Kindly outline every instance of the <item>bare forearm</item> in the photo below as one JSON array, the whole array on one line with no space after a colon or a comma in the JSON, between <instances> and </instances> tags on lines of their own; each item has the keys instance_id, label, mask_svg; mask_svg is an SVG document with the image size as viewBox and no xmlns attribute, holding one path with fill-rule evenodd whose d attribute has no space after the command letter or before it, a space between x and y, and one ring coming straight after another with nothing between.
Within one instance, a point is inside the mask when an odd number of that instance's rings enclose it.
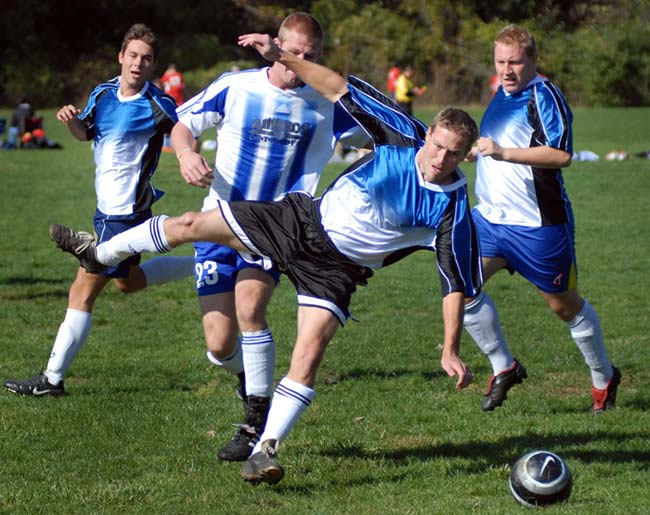
<instances>
[{"instance_id":1,"label":"bare forearm","mask_svg":"<svg viewBox=\"0 0 650 515\"><path fill-rule=\"evenodd\" d=\"M547 168L554 169L566 167L570 165L572 156L568 152L555 148L547 146L542 146L527 148L504 148L490 138L480 137L477 143L477 151L484 157L491 157L496 160L500 161L504 161L532 166L539 168Z\"/></svg>"},{"instance_id":2,"label":"bare forearm","mask_svg":"<svg viewBox=\"0 0 650 515\"><path fill-rule=\"evenodd\" d=\"M454 292L447 295L443 298L442 306L444 327L444 335L443 354L459 356L460 351L460 342L463 325L464 303L464 295L459 292Z\"/></svg>"},{"instance_id":3,"label":"bare forearm","mask_svg":"<svg viewBox=\"0 0 650 515\"><path fill-rule=\"evenodd\" d=\"M309 85L327 99L334 103L348 91L345 79L334 71L317 63L303 59L280 48L268 34L251 33L239 36L239 46L254 48L267 60L281 63L297 74L303 82Z\"/></svg>"},{"instance_id":4,"label":"bare forearm","mask_svg":"<svg viewBox=\"0 0 650 515\"><path fill-rule=\"evenodd\" d=\"M334 103L348 91L346 81L343 77L334 71L324 66L314 62L301 59L286 51L280 50L280 56L278 61L286 66L297 74L303 82L309 85L324 97Z\"/></svg>"},{"instance_id":5,"label":"bare forearm","mask_svg":"<svg viewBox=\"0 0 650 515\"><path fill-rule=\"evenodd\" d=\"M177 122L174 126L171 132L170 139L175 152L177 156L184 152L193 150L194 138L190 130L186 126L179 122Z\"/></svg>"},{"instance_id":6,"label":"bare forearm","mask_svg":"<svg viewBox=\"0 0 650 515\"><path fill-rule=\"evenodd\" d=\"M514 163L523 164L540 168L547 168L554 169L568 167L571 163L571 155L564 151L546 146L523 149L524 148L513 148L503 149L503 160Z\"/></svg>"}]
</instances>

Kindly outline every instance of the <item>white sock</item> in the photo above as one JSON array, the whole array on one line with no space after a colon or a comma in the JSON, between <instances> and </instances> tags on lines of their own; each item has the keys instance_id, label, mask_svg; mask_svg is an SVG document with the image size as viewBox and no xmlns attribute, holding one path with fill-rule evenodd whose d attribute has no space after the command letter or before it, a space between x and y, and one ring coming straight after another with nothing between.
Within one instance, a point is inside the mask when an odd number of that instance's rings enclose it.
<instances>
[{"instance_id":1,"label":"white sock","mask_svg":"<svg viewBox=\"0 0 650 515\"><path fill-rule=\"evenodd\" d=\"M598 389L605 389L613 375L613 370L605 349L603 336L598 315L591 305L585 300L584 306L578 315L572 321L567 322L571 335L582 353L587 364L590 368L591 372L593 386Z\"/></svg>"},{"instance_id":2,"label":"white sock","mask_svg":"<svg viewBox=\"0 0 650 515\"><path fill-rule=\"evenodd\" d=\"M246 381L246 394L261 397L271 397L273 389L273 385L275 365L275 345L270 328L267 328L261 331L251 332L242 332L242 341L243 359Z\"/></svg>"},{"instance_id":3,"label":"white sock","mask_svg":"<svg viewBox=\"0 0 650 515\"><path fill-rule=\"evenodd\" d=\"M262 442L271 439L275 439L279 441L283 441L296 423L306 408L310 405L316 394L315 390L302 384L296 382L284 376L279 383L274 393L266 425L264 431L252 452L252 454L260 451Z\"/></svg>"},{"instance_id":4,"label":"white sock","mask_svg":"<svg viewBox=\"0 0 650 515\"><path fill-rule=\"evenodd\" d=\"M244 371L244 366L242 356L242 351L240 343L238 339L235 349L231 355L223 359L219 359L209 350L207 350L206 354L209 361L216 366L222 367L229 372L235 374L239 374Z\"/></svg>"},{"instance_id":5,"label":"white sock","mask_svg":"<svg viewBox=\"0 0 650 515\"><path fill-rule=\"evenodd\" d=\"M90 331L92 319L91 313L71 309L67 309L65 318L59 328L46 369L45 374L51 384L56 384L63 380L66 373L87 338Z\"/></svg>"},{"instance_id":6,"label":"white sock","mask_svg":"<svg viewBox=\"0 0 650 515\"><path fill-rule=\"evenodd\" d=\"M472 302L465 306L464 323L465 328L482 352L486 355L490 362L493 370L493 374L496 375L511 367L514 361L502 330L498 313L492 300L486 293L482 292Z\"/></svg>"},{"instance_id":7,"label":"white sock","mask_svg":"<svg viewBox=\"0 0 650 515\"><path fill-rule=\"evenodd\" d=\"M176 281L194 274L195 262L194 257L190 256L160 256L147 260L140 264L140 268L144 271L147 287L159 284Z\"/></svg>"},{"instance_id":8,"label":"white sock","mask_svg":"<svg viewBox=\"0 0 650 515\"><path fill-rule=\"evenodd\" d=\"M163 225L164 220L169 217L165 215L162 215L153 217L139 225L121 233L115 236L108 241L100 244L96 247L98 261L105 265L111 266L115 266L128 257L142 252L159 253L169 252L171 248L168 244L164 234Z\"/></svg>"}]
</instances>

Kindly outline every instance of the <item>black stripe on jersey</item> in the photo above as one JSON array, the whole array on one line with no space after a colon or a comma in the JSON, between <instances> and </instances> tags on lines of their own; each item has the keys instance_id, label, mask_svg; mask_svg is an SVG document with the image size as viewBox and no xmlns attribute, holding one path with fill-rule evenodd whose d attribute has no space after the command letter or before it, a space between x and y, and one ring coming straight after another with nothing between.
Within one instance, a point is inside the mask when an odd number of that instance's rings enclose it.
<instances>
[{"instance_id":1,"label":"black stripe on jersey","mask_svg":"<svg viewBox=\"0 0 650 515\"><path fill-rule=\"evenodd\" d=\"M541 219L541 224L544 226L561 224L567 222L567 214L563 192L560 169L552 169L531 167L534 183L535 193ZM537 88L533 87L527 107L530 124L533 129L529 148L547 145L540 115L537 108ZM565 145L569 134L567 122L567 114L563 103L556 96L556 101L561 114L565 129L562 139ZM549 87L555 96L558 91ZM551 82L546 82L546 86L551 86Z\"/></svg>"},{"instance_id":2,"label":"black stripe on jersey","mask_svg":"<svg viewBox=\"0 0 650 515\"><path fill-rule=\"evenodd\" d=\"M570 130L569 129L571 121L570 121L566 103L563 96L557 87L549 81L544 82L544 84L549 90L553 96L559 111L564 129L560 140L559 149L569 152L568 147Z\"/></svg>"},{"instance_id":3,"label":"black stripe on jersey","mask_svg":"<svg viewBox=\"0 0 650 515\"><path fill-rule=\"evenodd\" d=\"M164 134L170 133L174 125L173 121L156 101L149 91L146 91L145 96L149 102L151 108L154 121L155 130L149 140L145 151L143 155L140 170L140 176L135 197L134 212L138 213L150 209L155 200L155 193L154 189L151 185L151 178L157 167L163 144Z\"/></svg>"},{"instance_id":4,"label":"black stripe on jersey","mask_svg":"<svg viewBox=\"0 0 650 515\"><path fill-rule=\"evenodd\" d=\"M106 87L97 93L94 103L93 107L86 117L82 119L85 129L87 141L92 141L95 136L95 122L96 112L97 106L100 101L108 92L110 87L115 88L115 84L112 81L101 85Z\"/></svg>"},{"instance_id":5,"label":"black stripe on jersey","mask_svg":"<svg viewBox=\"0 0 650 515\"><path fill-rule=\"evenodd\" d=\"M349 84L368 97L375 101L376 109L384 109L392 112L397 116L407 119L414 129L414 135L406 134L391 126L385 121L364 109L355 103L351 93L347 93L339 99L340 105L362 126L377 145L391 145L409 147L416 147L426 138L427 127L421 121L409 115L398 105L371 85L356 77L350 76L348 80Z\"/></svg>"},{"instance_id":6,"label":"black stripe on jersey","mask_svg":"<svg viewBox=\"0 0 650 515\"><path fill-rule=\"evenodd\" d=\"M465 294L480 285L480 259L478 253L479 245L477 235L469 213L467 219L471 232L471 245L470 249L471 269L471 277L464 278L462 272L459 268L453 246L453 232L456 228L456 208L458 200L458 190L454 192L437 229L436 244L436 251L441 283L441 291L443 297L452 292L460 292Z\"/></svg>"}]
</instances>

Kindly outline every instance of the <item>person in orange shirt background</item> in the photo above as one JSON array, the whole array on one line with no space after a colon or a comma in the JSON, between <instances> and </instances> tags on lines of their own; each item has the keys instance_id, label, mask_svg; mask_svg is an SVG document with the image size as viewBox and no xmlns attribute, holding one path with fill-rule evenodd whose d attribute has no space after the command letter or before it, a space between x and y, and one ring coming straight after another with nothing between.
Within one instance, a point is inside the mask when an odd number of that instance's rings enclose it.
<instances>
[{"instance_id":1,"label":"person in orange shirt background","mask_svg":"<svg viewBox=\"0 0 650 515\"><path fill-rule=\"evenodd\" d=\"M177 107L184 103L184 98L185 82L182 73L176 69L175 64L171 63L161 78L162 89L175 100Z\"/></svg>"},{"instance_id":2,"label":"person in orange shirt background","mask_svg":"<svg viewBox=\"0 0 650 515\"><path fill-rule=\"evenodd\" d=\"M184 102L184 91L186 86L183 75L180 71L178 71L175 64L170 63L160 80L161 86L165 93L172 97L179 108ZM169 134L165 134L163 145L163 152L173 152ZM198 141L192 148L198 149Z\"/></svg>"}]
</instances>

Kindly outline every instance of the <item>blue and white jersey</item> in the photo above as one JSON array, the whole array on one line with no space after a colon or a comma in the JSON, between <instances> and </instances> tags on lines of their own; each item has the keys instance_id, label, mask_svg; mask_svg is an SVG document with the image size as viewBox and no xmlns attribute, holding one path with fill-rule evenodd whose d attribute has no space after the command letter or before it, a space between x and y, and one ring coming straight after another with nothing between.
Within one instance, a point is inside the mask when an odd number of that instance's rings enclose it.
<instances>
[{"instance_id":1,"label":"blue and white jersey","mask_svg":"<svg viewBox=\"0 0 650 515\"><path fill-rule=\"evenodd\" d=\"M565 223L572 218L571 208L565 189L560 169L545 169L493 159L479 155L477 165L477 177L475 187L478 204L476 208L488 221L496 224L517 225L535 227ZM572 155L572 113L561 91L546 79L538 75L520 93L508 94L500 86L490 103L481 122L480 135L491 139L504 148L530 148L538 146L547 146L565 151Z\"/></svg>"},{"instance_id":2,"label":"blue and white jersey","mask_svg":"<svg viewBox=\"0 0 650 515\"><path fill-rule=\"evenodd\" d=\"M85 108L77 117L84 123L88 139L92 139L96 169L95 185L98 210L108 216L130 218L138 213L150 209L152 204L162 193L155 190L150 181L159 161L164 134L170 132L176 120L174 100L147 81L143 87L135 96L124 97L119 93L120 76L97 86L92 92Z\"/></svg>"},{"instance_id":3,"label":"blue and white jersey","mask_svg":"<svg viewBox=\"0 0 650 515\"><path fill-rule=\"evenodd\" d=\"M361 135L360 142L364 144L367 139L351 118L308 86L285 90L273 86L268 79L268 67L225 74L216 79L210 86L177 109L179 120L196 138L208 128L215 127L217 134L217 147L213 181L208 198L204 202L204 211L216 207L217 200L276 200L291 191L315 192L318 182L339 138Z\"/></svg>"},{"instance_id":4,"label":"blue and white jersey","mask_svg":"<svg viewBox=\"0 0 650 515\"><path fill-rule=\"evenodd\" d=\"M320 210L324 229L339 251L357 263L376 269L393 263L418 249L436 250L443 295L455 291L463 292L467 296L475 296L479 291L481 283L480 252L470 213L465 175L458 168L453 184L439 185L425 182L416 162L416 155L424 143L427 127L403 111L392 101L368 84L355 77L350 77L348 83L349 92L337 102L349 112L366 131L374 143L374 152L367 155L344 172L323 195Z\"/></svg>"}]
</instances>

